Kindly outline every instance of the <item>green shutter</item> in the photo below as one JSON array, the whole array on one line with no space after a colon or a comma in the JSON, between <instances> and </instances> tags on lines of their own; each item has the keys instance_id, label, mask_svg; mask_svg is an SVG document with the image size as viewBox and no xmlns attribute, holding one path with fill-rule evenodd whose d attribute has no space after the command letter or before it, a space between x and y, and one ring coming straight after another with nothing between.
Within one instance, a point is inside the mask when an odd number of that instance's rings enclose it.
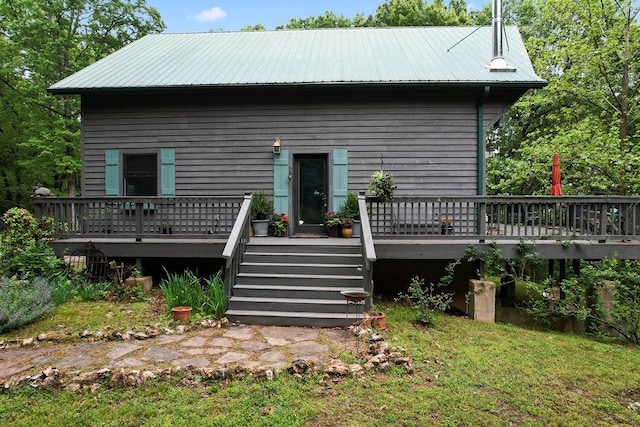
<instances>
[{"instance_id":1,"label":"green shutter","mask_svg":"<svg viewBox=\"0 0 640 427\"><path fill-rule=\"evenodd\" d=\"M120 196L120 159L119 150L105 150L105 194L108 196Z\"/></svg>"},{"instance_id":2,"label":"green shutter","mask_svg":"<svg viewBox=\"0 0 640 427\"><path fill-rule=\"evenodd\" d=\"M333 204L331 208L332 210L337 211L342 205L345 202L348 191L348 150L344 149L333 149L333 167L332 171L333 181L333 196L332 200Z\"/></svg>"},{"instance_id":3,"label":"green shutter","mask_svg":"<svg viewBox=\"0 0 640 427\"><path fill-rule=\"evenodd\" d=\"M176 195L175 186L175 149L161 149L161 196L172 197Z\"/></svg>"},{"instance_id":4,"label":"green shutter","mask_svg":"<svg viewBox=\"0 0 640 427\"><path fill-rule=\"evenodd\" d=\"M288 150L282 150L280 155L274 155L274 208L275 212L291 214L288 212L289 204L289 157Z\"/></svg>"}]
</instances>

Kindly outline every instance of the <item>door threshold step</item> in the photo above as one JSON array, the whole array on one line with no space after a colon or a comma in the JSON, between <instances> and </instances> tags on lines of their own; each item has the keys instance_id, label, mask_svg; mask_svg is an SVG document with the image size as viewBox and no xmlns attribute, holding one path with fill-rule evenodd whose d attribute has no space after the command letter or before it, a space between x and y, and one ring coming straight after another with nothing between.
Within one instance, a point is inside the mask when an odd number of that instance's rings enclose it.
<instances>
[{"instance_id":1,"label":"door threshold step","mask_svg":"<svg viewBox=\"0 0 640 427\"><path fill-rule=\"evenodd\" d=\"M356 313L342 313L320 312L294 312L272 311L246 310L227 310L225 314L227 316L249 316L272 317L302 318L300 319L309 318L313 318L320 319L324 318L333 319L363 319L363 313L354 314Z\"/></svg>"},{"instance_id":2,"label":"door threshold step","mask_svg":"<svg viewBox=\"0 0 640 427\"><path fill-rule=\"evenodd\" d=\"M259 266L282 267L307 267L312 268L316 267L339 268L362 268L362 264L335 264L313 263L275 263L271 262L267 263L253 262L242 262L240 266Z\"/></svg>"},{"instance_id":3,"label":"door threshold step","mask_svg":"<svg viewBox=\"0 0 640 427\"><path fill-rule=\"evenodd\" d=\"M267 297L244 297L234 296L230 298L229 303L242 302L252 302L257 304L270 303L297 304L309 304L332 305L346 305L347 301L346 299L321 299L299 298L289 298Z\"/></svg>"},{"instance_id":4,"label":"door threshold step","mask_svg":"<svg viewBox=\"0 0 640 427\"><path fill-rule=\"evenodd\" d=\"M359 259L363 257L360 253L356 254L343 253L329 253L321 252L323 253L291 252L259 252L247 251L244 255L270 256L280 256L285 257L289 256L312 257L335 257L337 256L343 258L355 258Z\"/></svg>"},{"instance_id":5,"label":"door threshold step","mask_svg":"<svg viewBox=\"0 0 640 427\"><path fill-rule=\"evenodd\" d=\"M235 284L234 289L268 290L281 291L314 291L333 292L350 291L363 291L363 287L333 287L311 286L301 286L293 285L289 286L285 285L268 285L254 284L256 285L248 284Z\"/></svg>"}]
</instances>

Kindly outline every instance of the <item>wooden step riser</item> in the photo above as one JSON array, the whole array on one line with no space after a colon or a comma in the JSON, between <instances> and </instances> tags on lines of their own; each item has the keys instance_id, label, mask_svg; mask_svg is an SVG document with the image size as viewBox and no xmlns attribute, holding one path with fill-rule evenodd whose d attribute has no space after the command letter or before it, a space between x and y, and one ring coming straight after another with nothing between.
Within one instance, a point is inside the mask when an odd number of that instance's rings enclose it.
<instances>
[{"instance_id":1,"label":"wooden step riser","mask_svg":"<svg viewBox=\"0 0 640 427\"><path fill-rule=\"evenodd\" d=\"M344 301L344 296L340 294L340 291L332 290L333 291L311 290L295 290L295 288L288 290L254 289L238 288L234 288L233 295L241 297L270 298L285 298L308 299L322 299L329 300Z\"/></svg>"},{"instance_id":2,"label":"wooden step riser","mask_svg":"<svg viewBox=\"0 0 640 427\"><path fill-rule=\"evenodd\" d=\"M281 301L283 302L262 302L258 300L246 301L237 301L232 297L229 301L229 310L252 310L265 311L306 313L313 312L338 313L346 313L347 307L346 302L336 300L335 304L318 304L310 302L302 303ZM354 307L350 307L350 310L355 311Z\"/></svg>"},{"instance_id":3,"label":"wooden step riser","mask_svg":"<svg viewBox=\"0 0 640 427\"><path fill-rule=\"evenodd\" d=\"M324 265L320 264L316 265L300 265L296 264L288 265L260 264L253 264L243 263L240 267L240 273L255 274L268 274L313 275L332 275L355 276L362 276L362 268L359 266L346 266Z\"/></svg>"},{"instance_id":4,"label":"wooden step riser","mask_svg":"<svg viewBox=\"0 0 640 427\"><path fill-rule=\"evenodd\" d=\"M273 316L268 317L257 315L238 315L228 314L226 317L232 322L239 322L253 325L276 326L288 326L311 327L325 327L329 328L334 327L344 327L347 323L345 319L325 318L308 318Z\"/></svg>"},{"instance_id":5,"label":"wooden step riser","mask_svg":"<svg viewBox=\"0 0 640 427\"><path fill-rule=\"evenodd\" d=\"M283 253L305 253L328 254L361 254L363 249L358 245L295 245L263 245L250 243L247 247L246 251L251 252L270 253L268 252Z\"/></svg>"},{"instance_id":6,"label":"wooden step riser","mask_svg":"<svg viewBox=\"0 0 640 427\"><path fill-rule=\"evenodd\" d=\"M358 287L362 288L364 285L364 281L363 277L353 276L353 279L346 279L334 277L310 278L286 277L270 277L248 276L240 275L237 280L237 284L256 285L279 285L293 287L297 286L320 287L332 287L349 288Z\"/></svg>"},{"instance_id":7,"label":"wooden step riser","mask_svg":"<svg viewBox=\"0 0 640 427\"><path fill-rule=\"evenodd\" d=\"M334 254L330 255L317 253L305 255L294 253L275 253L271 254L265 253L245 253L243 259L244 262L258 263L279 263L302 264L309 264L313 263L318 264L362 264L362 258L359 254L356 256L346 256L343 254Z\"/></svg>"}]
</instances>

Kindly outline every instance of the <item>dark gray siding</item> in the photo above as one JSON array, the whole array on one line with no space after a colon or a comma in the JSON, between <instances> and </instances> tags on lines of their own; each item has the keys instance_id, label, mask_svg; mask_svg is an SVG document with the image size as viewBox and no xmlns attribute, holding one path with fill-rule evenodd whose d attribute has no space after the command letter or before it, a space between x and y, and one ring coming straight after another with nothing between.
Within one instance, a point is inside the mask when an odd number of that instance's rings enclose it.
<instances>
[{"instance_id":1,"label":"dark gray siding","mask_svg":"<svg viewBox=\"0 0 640 427\"><path fill-rule=\"evenodd\" d=\"M332 148L347 148L349 152L349 189L355 191L366 189L370 175L379 168L382 154L385 170L392 173L398 186L397 195L474 195L477 187L477 116L478 96L466 93L424 93L407 96L388 96L384 93L373 96L308 93L282 95L272 92L234 97L229 92L198 95L83 95L83 196L104 196L104 149L118 149L122 152L146 152L168 147L176 150L176 196L219 195L235 196L260 189L272 192L273 158L271 147L276 136L282 140L282 148L292 153L330 153ZM506 104L494 101L489 112L485 114L485 123L497 120L496 112Z\"/></svg>"}]
</instances>

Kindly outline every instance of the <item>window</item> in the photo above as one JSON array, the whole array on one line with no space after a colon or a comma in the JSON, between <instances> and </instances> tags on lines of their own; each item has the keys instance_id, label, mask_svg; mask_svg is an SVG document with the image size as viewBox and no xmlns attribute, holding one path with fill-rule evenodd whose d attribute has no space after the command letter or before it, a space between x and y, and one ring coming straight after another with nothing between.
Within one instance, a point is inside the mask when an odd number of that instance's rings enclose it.
<instances>
[{"instance_id":1,"label":"window","mask_svg":"<svg viewBox=\"0 0 640 427\"><path fill-rule=\"evenodd\" d=\"M123 157L124 190L125 196L158 196L158 167L156 154L124 154Z\"/></svg>"}]
</instances>

